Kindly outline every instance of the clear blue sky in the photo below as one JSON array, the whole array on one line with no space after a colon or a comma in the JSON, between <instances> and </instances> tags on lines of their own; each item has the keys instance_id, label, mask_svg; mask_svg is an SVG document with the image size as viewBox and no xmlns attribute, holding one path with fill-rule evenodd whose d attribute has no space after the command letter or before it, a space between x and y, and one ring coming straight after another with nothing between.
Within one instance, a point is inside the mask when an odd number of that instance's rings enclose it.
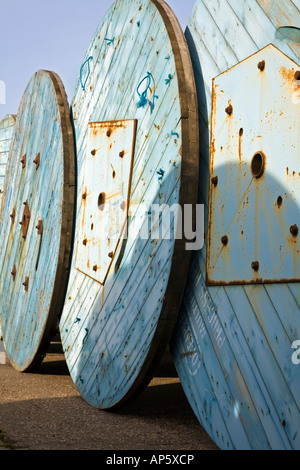
<instances>
[{"instance_id":1,"label":"clear blue sky","mask_svg":"<svg viewBox=\"0 0 300 470\"><path fill-rule=\"evenodd\" d=\"M82 61L91 40L98 25L106 12L114 2L114 0L0 0L0 80L6 83L6 104L0 104L0 121L7 114L16 114L23 94L30 79L35 72L40 69L52 70L59 75L65 86L69 101L71 102ZM195 0L167 0L177 17L184 31L193 8Z\"/></svg>"}]
</instances>

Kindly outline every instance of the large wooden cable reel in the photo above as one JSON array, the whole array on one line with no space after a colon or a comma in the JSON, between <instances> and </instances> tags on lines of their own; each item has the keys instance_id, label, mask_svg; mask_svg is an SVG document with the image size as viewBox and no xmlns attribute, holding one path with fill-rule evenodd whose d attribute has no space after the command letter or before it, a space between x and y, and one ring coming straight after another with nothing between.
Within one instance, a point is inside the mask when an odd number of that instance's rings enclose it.
<instances>
[{"instance_id":1,"label":"large wooden cable reel","mask_svg":"<svg viewBox=\"0 0 300 470\"><path fill-rule=\"evenodd\" d=\"M14 129L16 119L16 115L7 114L0 123L0 209L1 211L3 189L6 171L7 160L9 152L10 145Z\"/></svg>"},{"instance_id":2,"label":"large wooden cable reel","mask_svg":"<svg viewBox=\"0 0 300 470\"><path fill-rule=\"evenodd\" d=\"M74 211L75 171L74 139L67 96L60 78L53 72L40 70L32 77L24 93L17 117L9 153L4 188L3 204L0 222L1 239L0 260L0 310L1 324L7 356L12 366L19 371L31 370L40 363L46 353L50 340L57 331L57 325L65 298L72 244Z\"/></svg>"},{"instance_id":3,"label":"large wooden cable reel","mask_svg":"<svg viewBox=\"0 0 300 470\"><path fill-rule=\"evenodd\" d=\"M193 64L199 101L200 141L199 202L206 205L205 247L193 254L181 311L171 342L171 349L183 388L200 422L221 449L299 449L300 366L293 363L294 343L300 336L299 238L299 136L299 77L300 45L295 39L300 20L300 13L295 2L267 2L203 1L197 0L186 33Z\"/></svg>"},{"instance_id":4,"label":"large wooden cable reel","mask_svg":"<svg viewBox=\"0 0 300 470\"><path fill-rule=\"evenodd\" d=\"M159 237L152 237L149 223L154 204L166 207L195 203L197 190L198 144L198 129L196 94L190 59L183 33L173 13L164 1L140 0L117 0L105 15L96 32L83 62L72 106L76 138L78 177L77 208L74 250L65 305L60 323L60 331L64 352L71 376L82 397L93 406L105 409L119 406L134 396L149 380L168 342L179 308L190 255L185 249L185 240L165 237L167 228L158 217L156 227L164 231Z\"/></svg>"}]
</instances>

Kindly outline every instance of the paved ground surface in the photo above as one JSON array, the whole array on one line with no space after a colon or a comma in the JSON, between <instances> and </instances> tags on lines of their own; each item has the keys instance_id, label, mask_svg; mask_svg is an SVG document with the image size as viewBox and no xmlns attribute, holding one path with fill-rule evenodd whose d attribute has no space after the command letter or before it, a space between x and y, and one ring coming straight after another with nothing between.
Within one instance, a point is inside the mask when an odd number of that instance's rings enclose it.
<instances>
[{"instance_id":1,"label":"paved ground surface","mask_svg":"<svg viewBox=\"0 0 300 470\"><path fill-rule=\"evenodd\" d=\"M120 410L113 412L101 411L90 406L83 400L77 391L68 372L59 342L53 342L45 359L37 373L18 373L8 364L0 365L0 450L25 450L184 450L213 450L217 448L199 424L185 396L169 356L167 354L156 372L154 379L135 401Z\"/></svg>"}]
</instances>

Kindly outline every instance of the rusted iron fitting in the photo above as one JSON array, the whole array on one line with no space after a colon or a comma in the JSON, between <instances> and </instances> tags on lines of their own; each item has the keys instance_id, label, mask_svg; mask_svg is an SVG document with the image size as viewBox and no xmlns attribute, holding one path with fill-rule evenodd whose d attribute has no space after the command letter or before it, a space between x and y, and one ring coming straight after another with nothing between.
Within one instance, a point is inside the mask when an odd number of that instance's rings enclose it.
<instances>
[{"instance_id":1,"label":"rusted iron fitting","mask_svg":"<svg viewBox=\"0 0 300 470\"><path fill-rule=\"evenodd\" d=\"M43 222L40 218L40 220L38 220L38 224L36 226L37 232L38 230L38 235L42 235L43 231Z\"/></svg>"},{"instance_id":2,"label":"rusted iron fitting","mask_svg":"<svg viewBox=\"0 0 300 470\"><path fill-rule=\"evenodd\" d=\"M24 289L27 293L28 289L29 283L29 277L25 277L25 280L23 284L24 288Z\"/></svg>"},{"instance_id":3,"label":"rusted iron fitting","mask_svg":"<svg viewBox=\"0 0 300 470\"><path fill-rule=\"evenodd\" d=\"M36 157L33 161L33 162L36 166L36 170L39 168L40 164L40 154L39 152L36 156Z\"/></svg>"},{"instance_id":4,"label":"rusted iron fitting","mask_svg":"<svg viewBox=\"0 0 300 470\"><path fill-rule=\"evenodd\" d=\"M225 235L221 237L221 241L224 246L227 246L228 242L228 237L229 236Z\"/></svg>"},{"instance_id":5,"label":"rusted iron fitting","mask_svg":"<svg viewBox=\"0 0 300 470\"><path fill-rule=\"evenodd\" d=\"M13 207L12 214L11 212L10 217L13 224L15 220L15 210Z\"/></svg>"},{"instance_id":6,"label":"rusted iron fitting","mask_svg":"<svg viewBox=\"0 0 300 470\"><path fill-rule=\"evenodd\" d=\"M257 261L253 261L251 264L251 268L255 271L257 272L259 269L259 262Z\"/></svg>"},{"instance_id":7,"label":"rusted iron fitting","mask_svg":"<svg viewBox=\"0 0 300 470\"><path fill-rule=\"evenodd\" d=\"M211 178L211 183L214 184L212 185L216 187L218 183L218 176L215 176Z\"/></svg>"},{"instance_id":8,"label":"rusted iron fitting","mask_svg":"<svg viewBox=\"0 0 300 470\"><path fill-rule=\"evenodd\" d=\"M14 264L13 269L11 272L12 278L13 276L13 281L15 281L16 273L16 264L15 266Z\"/></svg>"},{"instance_id":9,"label":"rusted iron fitting","mask_svg":"<svg viewBox=\"0 0 300 470\"><path fill-rule=\"evenodd\" d=\"M30 212L27 200L26 202L23 203L25 207L24 208L22 219L19 223L21 226L22 234L22 238L24 238L25 240L27 233L29 224L30 216L31 215Z\"/></svg>"},{"instance_id":10,"label":"rusted iron fitting","mask_svg":"<svg viewBox=\"0 0 300 470\"><path fill-rule=\"evenodd\" d=\"M230 104L229 106L225 108L225 112L230 116L232 114L233 110L233 106Z\"/></svg>"},{"instance_id":11,"label":"rusted iron fitting","mask_svg":"<svg viewBox=\"0 0 300 470\"><path fill-rule=\"evenodd\" d=\"M20 162L22 163L22 168L25 168L26 164L26 154L24 154Z\"/></svg>"}]
</instances>

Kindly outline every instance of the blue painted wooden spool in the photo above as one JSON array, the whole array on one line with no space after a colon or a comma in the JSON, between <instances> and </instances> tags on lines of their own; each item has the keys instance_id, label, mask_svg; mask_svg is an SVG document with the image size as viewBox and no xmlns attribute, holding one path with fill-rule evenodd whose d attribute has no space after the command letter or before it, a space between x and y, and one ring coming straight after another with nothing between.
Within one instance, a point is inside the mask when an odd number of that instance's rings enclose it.
<instances>
[{"instance_id":1,"label":"blue painted wooden spool","mask_svg":"<svg viewBox=\"0 0 300 470\"><path fill-rule=\"evenodd\" d=\"M54 72L38 71L31 79L25 91L19 108L9 153L4 186L3 203L0 222L0 234L1 238L0 259L1 270L0 277L0 304L2 332L8 358L13 367L21 372L34 367L41 361L53 334L57 332L57 323L64 300L72 242L72 233L75 196L75 162L74 139L69 106L62 82Z\"/></svg>"},{"instance_id":2,"label":"blue painted wooden spool","mask_svg":"<svg viewBox=\"0 0 300 470\"><path fill-rule=\"evenodd\" d=\"M93 406L105 409L119 406L133 397L149 380L168 342L178 311L190 257L185 251L185 240L168 237L168 212L170 205L175 217L179 215L178 204L191 204L196 202L198 154L198 130L196 92L190 59L183 33L172 11L163 1L141 0L118 0L105 15L94 36L82 64L72 107L76 137L78 176L77 210L74 251L66 300L60 323L60 334L70 374L82 397ZM165 212L159 216L159 210L165 207Z\"/></svg>"},{"instance_id":3,"label":"blue painted wooden spool","mask_svg":"<svg viewBox=\"0 0 300 470\"><path fill-rule=\"evenodd\" d=\"M1 208L2 198L6 169L7 162L9 150L14 128L16 119L16 115L8 114L3 119L0 123L0 199L0 210Z\"/></svg>"},{"instance_id":4,"label":"blue painted wooden spool","mask_svg":"<svg viewBox=\"0 0 300 470\"><path fill-rule=\"evenodd\" d=\"M1 212L2 203L4 182L5 178L7 161L10 145L12 138L15 124L16 116L17 115L7 114L0 123L0 210ZM0 342L2 337L1 328L1 323L0 326Z\"/></svg>"},{"instance_id":5,"label":"blue painted wooden spool","mask_svg":"<svg viewBox=\"0 0 300 470\"><path fill-rule=\"evenodd\" d=\"M298 238L299 212L299 117L292 129L286 126L293 113L299 113L299 79L300 43L299 28L300 22L299 1L206 1L198 0L195 4L186 32L196 80L199 107L200 139L199 203L205 204L205 247L193 255L180 315L170 343L177 370L187 397L201 424L221 449L300 449L300 369L296 347L300 338L299 242ZM287 110L283 116L275 115L284 105ZM271 120L266 113L273 109ZM287 152L282 152L282 145L286 145ZM269 76L273 66L274 76Z\"/></svg>"}]
</instances>

